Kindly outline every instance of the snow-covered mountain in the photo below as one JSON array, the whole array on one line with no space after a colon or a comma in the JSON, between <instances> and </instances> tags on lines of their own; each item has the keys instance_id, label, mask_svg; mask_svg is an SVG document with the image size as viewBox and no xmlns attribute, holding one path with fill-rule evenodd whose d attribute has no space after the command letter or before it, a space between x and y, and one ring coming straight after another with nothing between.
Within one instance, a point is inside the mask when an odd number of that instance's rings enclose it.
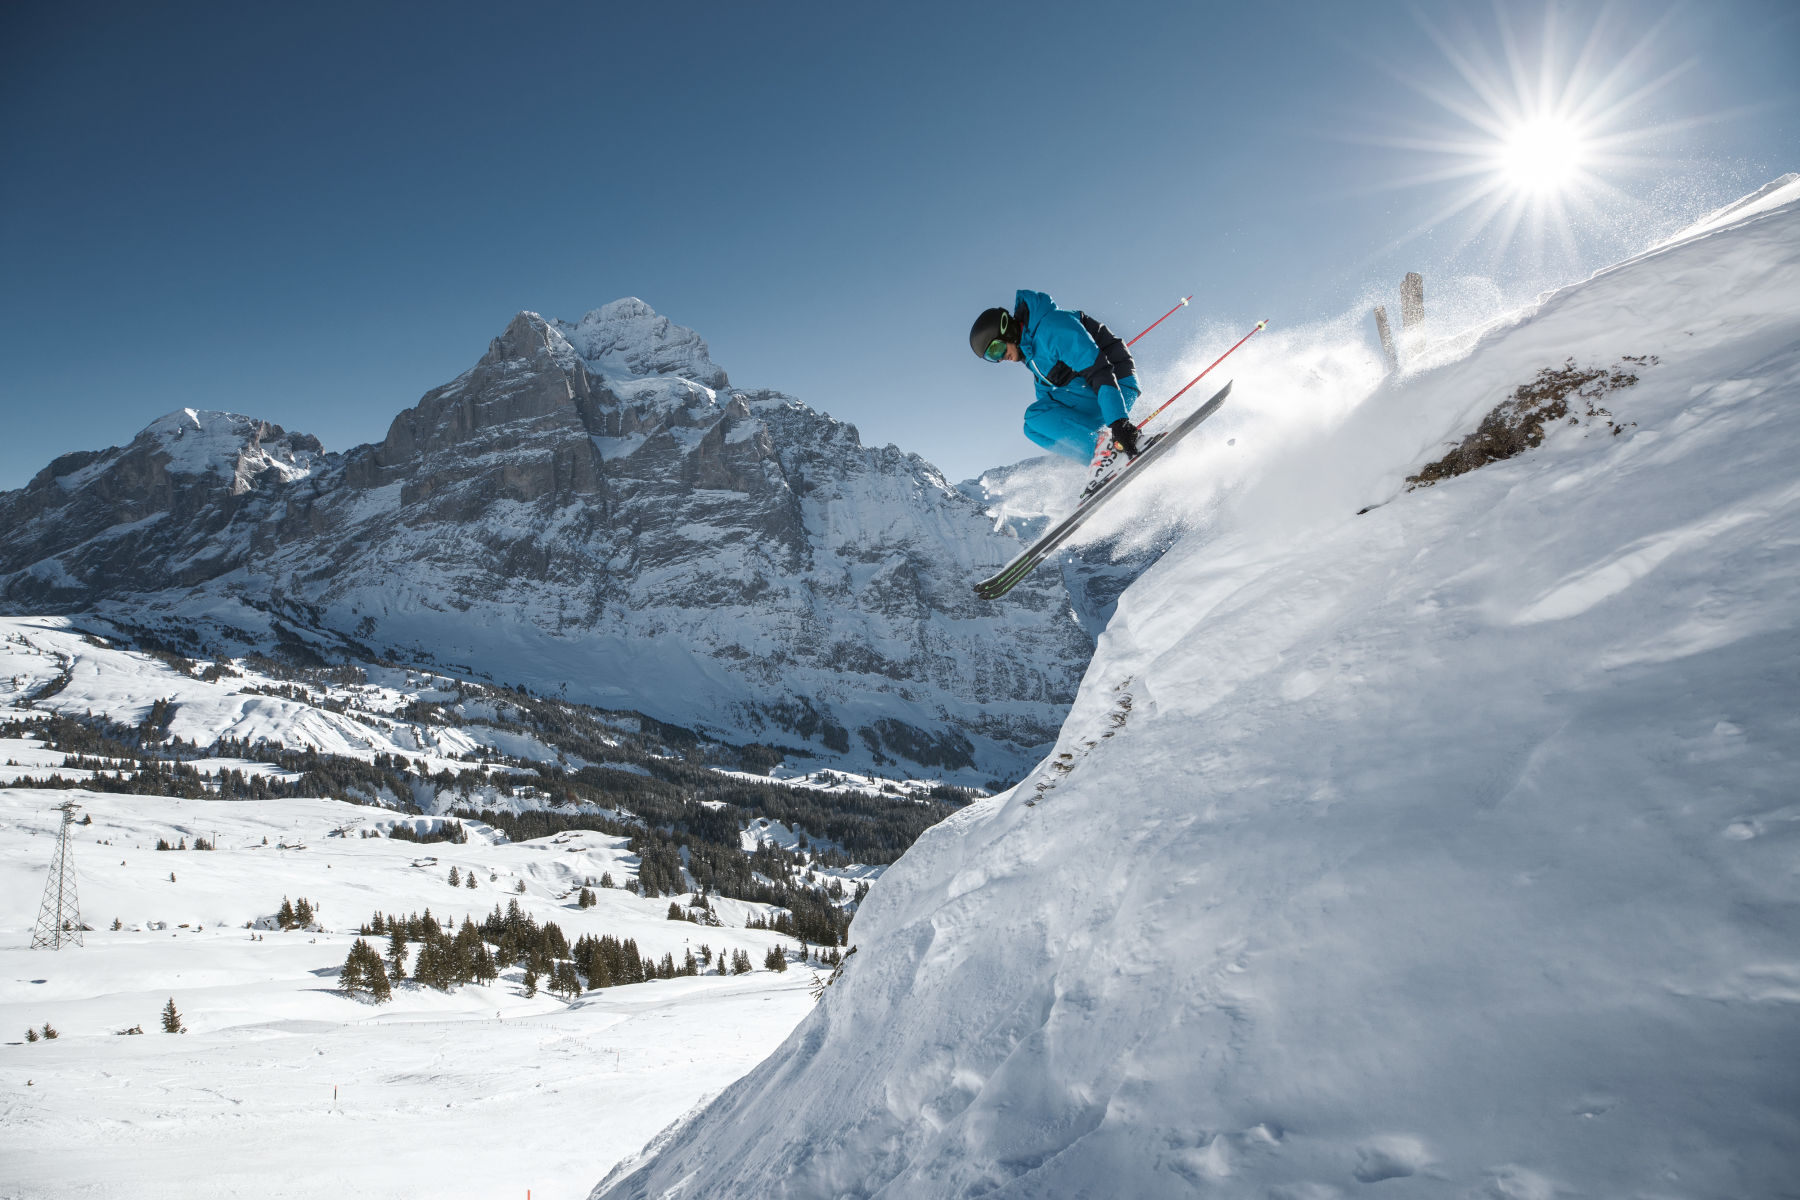
<instances>
[{"instance_id":1,"label":"snow-covered mountain","mask_svg":"<svg viewBox=\"0 0 1800 1200\"><path fill-rule=\"evenodd\" d=\"M916 455L862 446L854 429L775 391L733 389L699 336L630 298L606 305L572 324L521 312L472 369L397 416L383 442L328 455L314 438L239 415L185 409L154 422L126 447L66 455L0 502L0 606L12 613L90 611L222 654L275 642L446 667L751 740L792 747L853 764L900 763L965 784L1015 778L1053 737L1092 645L1051 573L996 606L975 600L967 585L1016 553L1018 540Z\"/></svg>"},{"instance_id":2,"label":"snow-covered mountain","mask_svg":"<svg viewBox=\"0 0 1800 1200\"><path fill-rule=\"evenodd\" d=\"M1193 528L1122 596L1054 751L1017 789L974 804L927 833L888 873L858 916L848 968L780 1050L596 1197L1226 1196L1300 1200L1340 1197L1781 1196L1800 1178L1800 804L1800 482L1800 186L1790 182L1692 234L1551 295L1430 366L1379 384L1376 364L1328 329L1272 337L1239 365L1232 405L1144 490L1140 512L1193 495ZM1404 483L1482 421L1572 365L1611 381L1564 395L1535 449L1414 491Z\"/></svg>"}]
</instances>

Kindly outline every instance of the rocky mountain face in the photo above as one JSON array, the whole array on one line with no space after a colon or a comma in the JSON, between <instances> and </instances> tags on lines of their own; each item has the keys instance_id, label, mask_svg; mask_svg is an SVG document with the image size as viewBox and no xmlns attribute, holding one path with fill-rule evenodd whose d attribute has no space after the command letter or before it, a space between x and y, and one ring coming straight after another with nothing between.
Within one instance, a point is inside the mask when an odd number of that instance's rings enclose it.
<instances>
[{"instance_id":1,"label":"rocky mountain face","mask_svg":"<svg viewBox=\"0 0 1800 1200\"><path fill-rule=\"evenodd\" d=\"M436 663L598 704L854 763L889 764L974 784L1016 776L1054 736L1093 646L1051 572L996 604L975 601L967 585L1018 551L1019 541L917 455L861 445L855 429L776 391L733 389L700 337L630 298L606 305L573 324L521 312L472 369L397 416L382 443L327 454L314 438L239 415L186 409L155 421L127 446L61 457L20 490L0 495L0 603L9 613L94 610L129 624L192 631L225 647L268 643Z\"/></svg>"}]
</instances>

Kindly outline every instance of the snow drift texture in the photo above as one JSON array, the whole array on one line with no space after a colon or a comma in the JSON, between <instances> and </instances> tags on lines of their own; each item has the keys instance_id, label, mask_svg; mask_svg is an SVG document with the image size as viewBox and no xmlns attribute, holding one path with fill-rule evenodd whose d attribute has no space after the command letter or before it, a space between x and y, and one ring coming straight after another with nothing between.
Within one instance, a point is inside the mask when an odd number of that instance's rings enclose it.
<instances>
[{"instance_id":1,"label":"snow drift texture","mask_svg":"<svg viewBox=\"0 0 1800 1200\"><path fill-rule=\"evenodd\" d=\"M153 626L173 640L201 630L195 650L238 654L274 641L440 666L749 739L971 783L1016 778L1053 738L1093 646L1050 573L998 606L976 600L967 586L1016 554L1020 543L918 456L860 444L856 429L771 390L732 389L699 336L630 298L596 309L574 325L521 312L473 368L396 417L384 442L327 455L315 439L239 415L185 409L153 423L128 446L60 457L23 489L0 495L0 611L98 611L129 626Z\"/></svg>"},{"instance_id":2,"label":"snow drift texture","mask_svg":"<svg viewBox=\"0 0 1800 1200\"><path fill-rule=\"evenodd\" d=\"M1751 213L1554 294L1453 361L1382 385L1355 404L1356 360L1312 339L1271 340L1239 367L1235 409L1163 476L1217 481L1198 527L1123 595L1052 757L1013 791L976 804L927 834L884 878L856 920L852 964L780 1050L600 1196L929 1197L1223 1196L1276 1197L1790 1196L1800 1173L1800 797L1800 607L1800 187ZM1613 364L1626 355L1659 355L1636 386L1601 401L1626 428L1562 424L1540 449L1425 490L1395 495L1403 479L1544 366ZM1343 416L1311 441L1290 432L1333 411Z\"/></svg>"}]
</instances>

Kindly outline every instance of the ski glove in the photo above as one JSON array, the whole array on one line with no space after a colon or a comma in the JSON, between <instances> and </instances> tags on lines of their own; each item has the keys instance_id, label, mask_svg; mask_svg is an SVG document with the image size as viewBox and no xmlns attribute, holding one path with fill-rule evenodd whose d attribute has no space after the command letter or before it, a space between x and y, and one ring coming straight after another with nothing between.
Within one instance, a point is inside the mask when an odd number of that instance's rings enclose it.
<instances>
[{"instance_id":1,"label":"ski glove","mask_svg":"<svg viewBox=\"0 0 1800 1200\"><path fill-rule=\"evenodd\" d=\"M1122 418L1111 423L1109 427L1114 441L1127 454L1128 458L1135 458L1140 451L1140 443L1139 432L1135 424L1128 418Z\"/></svg>"}]
</instances>

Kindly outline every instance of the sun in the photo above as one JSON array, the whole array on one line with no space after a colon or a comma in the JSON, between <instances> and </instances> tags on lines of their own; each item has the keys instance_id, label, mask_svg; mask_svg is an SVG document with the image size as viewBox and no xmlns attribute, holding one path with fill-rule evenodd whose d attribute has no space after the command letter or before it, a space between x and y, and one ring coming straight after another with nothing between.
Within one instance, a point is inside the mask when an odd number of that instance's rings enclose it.
<instances>
[{"instance_id":1,"label":"sun","mask_svg":"<svg viewBox=\"0 0 1800 1200\"><path fill-rule=\"evenodd\" d=\"M1381 252L1429 235L1450 235L1452 256L1478 244L1486 247L1492 269L1573 262L1580 242L1631 226L1635 201L1620 187L1627 179L1667 168L1658 143L1706 118L1651 124L1642 122L1650 101L1690 65L1661 66L1658 42L1668 19L1634 26L1623 12L1604 9L1585 31L1570 30L1548 2L1534 15L1527 6L1495 7L1491 24L1445 32L1420 11L1415 17L1444 60L1437 66L1416 61L1386 67L1394 80L1415 97L1385 133L1352 135L1348 138L1398 151L1389 174L1374 190L1421 190L1428 195L1429 212Z\"/></svg>"},{"instance_id":2,"label":"sun","mask_svg":"<svg viewBox=\"0 0 1800 1200\"><path fill-rule=\"evenodd\" d=\"M1551 195L1562 192L1580 179L1586 149L1582 133L1573 122L1553 117L1541 117L1521 121L1509 129L1496 148L1496 167L1514 189L1529 196Z\"/></svg>"}]
</instances>

